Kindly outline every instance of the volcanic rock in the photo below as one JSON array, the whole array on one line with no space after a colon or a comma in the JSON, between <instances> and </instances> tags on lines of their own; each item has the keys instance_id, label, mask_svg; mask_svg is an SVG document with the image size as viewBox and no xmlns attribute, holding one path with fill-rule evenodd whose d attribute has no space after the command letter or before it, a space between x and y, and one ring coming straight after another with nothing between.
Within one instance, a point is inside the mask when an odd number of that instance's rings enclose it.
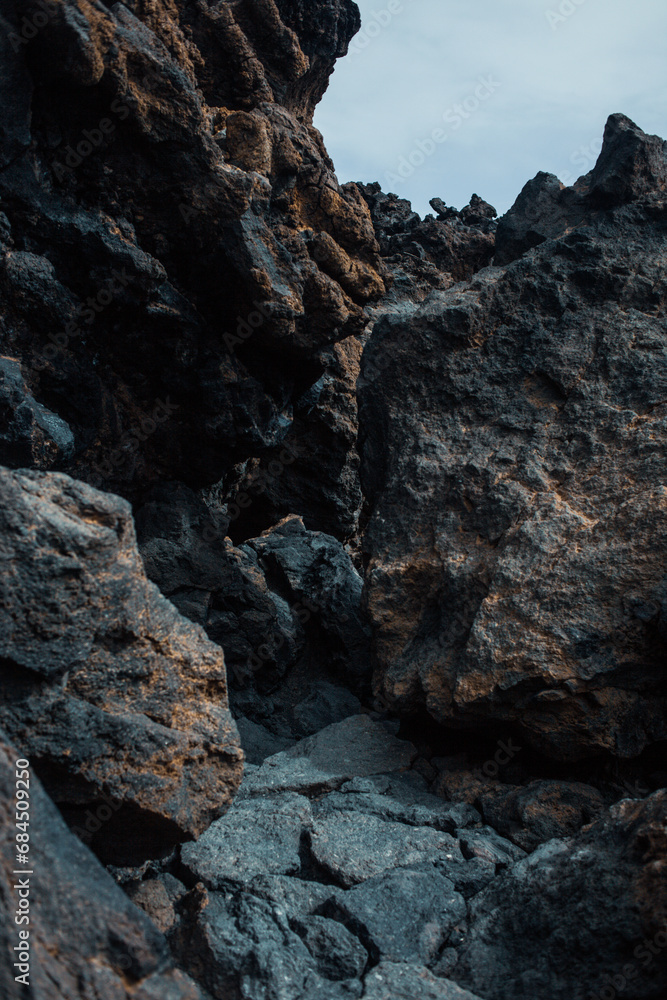
<instances>
[{"instance_id":1,"label":"volcanic rock","mask_svg":"<svg viewBox=\"0 0 667 1000\"><path fill-rule=\"evenodd\" d=\"M0 416L2 423L0 434L0 462L11 467L32 466L46 469L70 457L74 449L74 436L66 423L35 400L30 393L23 379L20 364L11 358L0 357Z\"/></svg>"},{"instance_id":2,"label":"volcanic rock","mask_svg":"<svg viewBox=\"0 0 667 1000\"><path fill-rule=\"evenodd\" d=\"M29 865L19 866L16 857L16 790L17 760L22 762L22 752L9 744L4 734L0 734L0 827L2 834L0 893L3 917L0 921L0 993L9 1000L30 995L45 1000L76 1000L80 997L100 996L131 1000L201 1000L200 990L190 979L174 969L166 940L148 918L128 900L88 849L69 830L33 772L29 779ZM28 930L28 987L14 979L26 971L15 967L14 963L22 964L17 950L26 939L18 935ZM14 922L20 896L29 903L29 924Z\"/></svg>"},{"instance_id":3,"label":"volcanic rock","mask_svg":"<svg viewBox=\"0 0 667 1000\"><path fill-rule=\"evenodd\" d=\"M88 841L109 860L154 856L169 845L199 834L229 806L242 776L242 754L227 703L224 661L221 649L209 641L201 628L186 621L145 577L128 503L60 474L0 471L1 584L0 623L2 653L0 721L21 752L31 759L36 771L69 820Z\"/></svg>"},{"instance_id":4,"label":"volcanic rock","mask_svg":"<svg viewBox=\"0 0 667 1000\"><path fill-rule=\"evenodd\" d=\"M634 996L657 998L667 990L666 920L667 914L667 883L665 879L667 795L663 790L644 801L625 800L572 840L554 840L544 845L473 899L470 905L470 933L452 977L459 983L495 1000L513 1000L518 995L547 996L556 1000L601 996L611 985Z\"/></svg>"},{"instance_id":5,"label":"volcanic rock","mask_svg":"<svg viewBox=\"0 0 667 1000\"><path fill-rule=\"evenodd\" d=\"M365 1000L482 1000L450 980L437 978L423 966L412 964L401 964L383 961L366 978Z\"/></svg>"},{"instance_id":6,"label":"volcanic rock","mask_svg":"<svg viewBox=\"0 0 667 1000\"><path fill-rule=\"evenodd\" d=\"M527 851L531 851L546 841L574 835L585 825L595 820L604 809L603 795L596 789L579 782L562 782L550 780L537 780L526 786L482 795L480 803L486 821L496 830Z\"/></svg>"},{"instance_id":7,"label":"volcanic rock","mask_svg":"<svg viewBox=\"0 0 667 1000\"><path fill-rule=\"evenodd\" d=\"M292 875L299 872L301 867L300 848L303 834L312 824L310 804L307 798L293 793L235 801L225 816L213 824L196 843L184 845L181 856L184 865L197 880L205 882L208 887L218 889L227 882L247 882L260 875Z\"/></svg>"},{"instance_id":8,"label":"volcanic rock","mask_svg":"<svg viewBox=\"0 0 667 1000\"><path fill-rule=\"evenodd\" d=\"M372 312L376 314L407 301L415 303L423 300L435 289L447 289L457 282L470 279L473 274L490 263L494 253L495 233L495 209L476 195L472 197L471 203L460 212L445 206L441 199L431 201L438 218L428 215L423 220L413 210L410 202L393 194L385 194L378 183L357 185L369 207L383 259L392 279L389 293Z\"/></svg>"},{"instance_id":9,"label":"volcanic rock","mask_svg":"<svg viewBox=\"0 0 667 1000\"><path fill-rule=\"evenodd\" d=\"M327 727L319 733L301 741L293 747L266 760L257 770L246 777L243 786L243 794L254 796L280 791L293 791L303 793L314 793L337 788L351 778L406 770L417 755L412 744L394 737L379 723L372 721L367 715L358 715Z\"/></svg>"},{"instance_id":10,"label":"volcanic rock","mask_svg":"<svg viewBox=\"0 0 667 1000\"><path fill-rule=\"evenodd\" d=\"M361 939L375 963L381 960L429 965L433 963L456 925L465 922L466 908L463 898L455 892L452 883L434 871L413 871L405 869L370 879L346 892L335 896L323 911L350 926Z\"/></svg>"},{"instance_id":11,"label":"volcanic rock","mask_svg":"<svg viewBox=\"0 0 667 1000\"><path fill-rule=\"evenodd\" d=\"M664 594L667 509L665 448L667 384L664 270L665 144L622 119L612 118L597 168L568 195L583 213L578 223L553 212L554 234L521 260L480 271L473 279L377 320L363 357L360 396L362 479L373 513L365 536L367 603L376 633L376 690L386 706L404 714L427 711L443 725L515 724L535 747L556 758L571 759L605 751L628 758L667 735L664 666L667 651L659 625ZM519 199L542 206L538 182Z\"/></svg>"},{"instance_id":12,"label":"volcanic rock","mask_svg":"<svg viewBox=\"0 0 667 1000\"><path fill-rule=\"evenodd\" d=\"M361 996L362 986L357 979L339 983L321 977L318 970L318 962L298 933L291 929L284 910L246 893L209 893L204 890L195 890L182 933L175 943L176 950L183 958L189 971L215 996L238 1000L265 1000L282 997L294 1000L336 1000ZM342 948L342 962L349 961L350 944L347 936ZM340 966L333 970L336 977ZM339 948L342 935L338 934Z\"/></svg>"},{"instance_id":13,"label":"volcanic rock","mask_svg":"<svg viewBox=\"0 0 667 1000\"><path fill-rule=\"evenodd\" d=\"M191 486L209 485L282 444L294 418L294 403L319 380L329 363L321 352L363 331L366 305L384 292L383 269L367 205L354 185L341 186L311 117L335 63L360 25L353 0L324 0L313 6L290 0L195 5L165 0L109 4L96 0L61 0L45 16L40 0L9 0L3 5L2 64L0 283L7 306L2 332L4 351L19 361L33 397L71 426L77 449L63 470L135 498L156 480L177 479ZM335 481L332 471L316 502L323 507ZM349 490L360 504L358 482L350 465ZM338 445L337 465L347 466L346 450ZM47 20L24 35L23 24Z\"/></svg>"},{"instance_id":14,"label":"volcanic rock","mask_svg":"<svg viewBox=\"0 0 667 1000\"><path fill-rule=\"evenodd\" d=\"M407 826L401 823L386 821L378 817L351 810L332 813L329 817L315 821L310 836L310 849L317 862L337 883L347 888L393 869L427 862L444 861L463 862L463 856L456 840L449 834L429 828Z\"/></svg>"}]
</instances>

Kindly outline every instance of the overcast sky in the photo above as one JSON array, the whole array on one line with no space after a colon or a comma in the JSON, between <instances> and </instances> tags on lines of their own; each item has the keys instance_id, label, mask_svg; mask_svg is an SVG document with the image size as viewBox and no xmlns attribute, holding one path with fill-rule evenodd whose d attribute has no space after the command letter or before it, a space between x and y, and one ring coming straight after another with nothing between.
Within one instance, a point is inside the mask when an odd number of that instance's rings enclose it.
<instances>
[{"instance_id":1,"label":"overcast sky","mask_svg":"<svg viewBox=\"0 0 667 1000\"><path fill-rule=\"evenodd\" d=\"M503 213L509 208L526 181L544 169L570 183L594 165L607 115L622 111L646 131L667 137L667 3L663 0L359 0L363 29L352 43L350 55L339 61L315 120L336 165L339 181L380 181L383 187L410 199L421 214L431 211L427 203L433 195L460 209L475 191Z\"/></svg>"}]
</instances>

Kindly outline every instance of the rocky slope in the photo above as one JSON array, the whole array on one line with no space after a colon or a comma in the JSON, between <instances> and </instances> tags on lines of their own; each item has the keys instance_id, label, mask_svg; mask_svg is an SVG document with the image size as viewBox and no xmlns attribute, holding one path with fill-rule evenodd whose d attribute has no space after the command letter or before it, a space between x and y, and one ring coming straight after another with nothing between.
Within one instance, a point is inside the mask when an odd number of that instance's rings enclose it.
<instances>
[{"instance_id":1,"label":"rocky slope","mask_svg":"<svg viewBox=\"0 0 667 1000\"><path fill-rule=\"evenodd\" d=\"M352 0L127 0L0 0L0 686L2 851L0 977L6 997L166 1000L509 1000L516 997L662 1000L667 993L666 698L667 592L665 247L667 146L619 114L611 117L595 170L569 188L539 173L503 219L477 195L459 212L436 197L425 220L376 184L340 185L311 115L360 21ZM31 988L15 982L16 760L30 758Z\"/></svg>"}]
</instances>

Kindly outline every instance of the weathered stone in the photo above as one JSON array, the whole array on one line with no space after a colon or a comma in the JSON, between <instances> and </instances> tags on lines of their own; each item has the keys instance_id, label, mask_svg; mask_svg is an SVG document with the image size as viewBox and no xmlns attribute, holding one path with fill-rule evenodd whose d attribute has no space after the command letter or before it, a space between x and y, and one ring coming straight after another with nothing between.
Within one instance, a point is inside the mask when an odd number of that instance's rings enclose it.
<instances>
[{"instance_id":1,"label":"weathered stone","mask_svg":"<svg viewBox=\"0 0 667 1000\"><path fill-rule=\"evenodd\" d=\"M196 890L189 905L188 917L182 924L175 943L176 952L191 973L213 996L233 1000L323 1000L330 996L332 1000L361 996L361 984L356 981L335 983L323 979L317 971L317 963L297 933L291 930L284 911L247 893L223 894Z\"/></svg>"},{"instance_id":2,"label":"weathered stone","mask_svg":"<svg viewBox=\"0 0 667 1000\"><path fill-rule=\"evenodd\" d=\"M327 979L337 981L362 978L368 962L368 953L356 937L337 921L320 916L308 916L291 921L292 928L301 938L315 960L319 973Z\"/></svg>"},{"instance_id":3,"label":"weathered stone","mask_svg":"<svg viewBox=\"0 0 667 1000\"><path fill-rule=\"evenodd\" d=\"M299 617L306 628L311 623L321 630L321 646L328 651L328 658L336 657L340 669L353 681L368 674L370 651L370 632L361 610L363 582L349 555L336 539L323 533L307 531L301 518L292 516L246 544L256 553L260 565L268 575L276 577L287 585L283 597L291 604L299 604L303 609Z\"/></svg>"},{"instance_id":4,"label":"weathered stone","mask_svg":"<svg viewBox=\"0 0 667 1000\"><path fill-rule=\"evenodd\" d=\"M502 866L507 866L524 857L526 852L510 841L502 837L492 827L486 826L479 829L459 831L459 839L462 851L465 857L470 859L476 858Z\"/></svg>"},{"instance_id":5,"label":"weathered stone","mask_svg":"<svg viewBox=\"0 0 667 1000\"><path fill-rule=\"evenodd\" d=\"M604 808L603 796L598 790L582 783L538 780L524 787L488 794L481 797L481 806L486 821L497 831L529 852L548 840L567 837L576 834L581 827L597 818Z\"/></svg>"},{"instance_id":6,"label":"weathered stone","mask_svg":"<svg viewBox=\"0 0 667 1000\"><path fill-rule=\"evenodd\" d=\"M19 363L10 358L0 357L0 419L2 427L0 431L0 462L11 467L31 466L46 469L71 456L74 450L74 437L66 422L48 410L34 399L25 384Z\"/></svg>"},{"instance_id":7,"label":"weathered stone","mask_svg":"<svg viewBox=\"0 0 667 1000\"><path fill-rule=\"evenodd\" d=\"M272 756L292 746L295 741L276 736L267 729L251 720L241 716L235 718L241 744L245 754L246 759L250 764L259 765L268 757Z\"/></svg>"},{"instance_id":8,"label":"weathered stone","mask_svg":"<svg viewBox=\"0 0 667 1000\"><path fill-rule=\"evenodd\" d=\"M244 886L247 891L260 898L276 904L284 910L290 920L303 917L315 915L324 903L328 901L336 890L330 885L295 877L263 874L256 876Z\"/></svg>"},{"instance_id":9,"label":"weathered stone","mask_svg":"<svg viewBox=\"0 0 667 1000\"><path fill-rule=\"evenodd\" d=\"M463 898L455 892L452 883L434 870L428 871L401 870L379 877L371 878L347 892L337 894L324 908L325 913L343 922L357 935L368 950L373 961L395 961L428 965L433 963L456 925L465 922L466 908Z\"/></svg>"},{"instance_id":10,"label":"weathered stone","mask_svg":"<svg viewBox=\"0 0 667 1000\"><path fill-rule=\"evenodd\" d=\"M407 795L403 789L403 795L397 795L394 788L383 794L377 789L370 792L354 791L349 787L352 783L348 783L340 792L334 792L321 799L314 807L315 818L322 819L341 811L353 811L362 814L372 815L384 820L404 823L410 826L428 827L454 834L461 828L481 822L481 817L477 810L466 804L453 804L445 803L437 797L424 792L420 795Z\"/></svg>"},{"instance_id":11,"label":"weathered stone","mask_svg":"<svg viewBox=\"0 0 667 1000\"><path fill-rule=\"evenodd\" d=\"M411 827L401 823L385 821L375 816L360 814L353 810L332 813L328 818L314 821L310 839L310 849L315 859L337 883L347 888L393 869L426 862L447 861L464 861L458 842L449 834L426 827Z\"/></svg>"},{"instance_id":12,"label":"weathered stone","mask_svg":"<svg viewBox=\"0 0 667 1000\"><path fill-rule=\"evenodd\" d=\"M181 856L183 864L196 879L204 882L209 888L216 889L230 882L245 883L260 875L288 875L298 873L301 867L300 848L303 832L311 826L311 813L309 801L302 796L291 793L238 800L224 816L213 824L196 842L184 845Z\"/></svg>"},{"instance_id":13,"label":"weathered stone","mask_svg":"<svg viewBox=\"0 0 667 1000\"><path fill-rule=\"evenodd\" d=\"M348 717L360 714L362 706L358 698L346 689L323 681L315 684L310 694L294 707L293 714L295 727L300 736L305 737L315 734L330 725L341 722Z\"/></svg>"},{"instance_id":14,"label":"weathered stone","mask_svg":"<svg viewBox=\"0 0 667 1000\"><path fill-rule=\"evenodd\" d=\"M177 917L175 909L164 884L158 879L150 879L130 885L126 891L132 902L146 913L162 933L167 934L174 929L177 923Z\"/></svg>"},{"instance_id":15,"label":"weathered stone","mask_svg":"<svg viewBox=\"0 0 667 1000\"><path fill-rule=\"evenodd\" d=\"M235 727L227 708L225 671L222 650L208 641L200 628L186 621L146 578L137 549L129 504L60 474L0 471L1 596L0 641L2 656L0 721L21 752L31 759L50 793L77 831L109 860L140 860L182 840L199 834L229 806L241 778L242 756Z\"/></svg>"},{"instance_id":16,"label":"weathered stone","mask_svg":"<svg viewBox=\"0 0 667 1000\"><path fill-rule=\"evenodd\" d=\"M285 600L270 587L253 551L235 547L227 535L229 522L221 513L210 508L191 490L181 484L165 484L155 489L137 514L137 534L147 574L182 613L205 628L210 638L225 648L225 657L232 684L243 684L261 669L273 678L282 676L303 652L305 637L301 624Z\"/></svg>"},{"instance_id":17,"label":"weathered stone","mask_svg":"<svg viewBox=\"0 0 667 1000\"><path fill-rule=\"evenodd\" d=\"M436 865L443 875L451 881L455 889L459 893L467 900L485 888L497 874L497 866L494 860L478 856L473 856L463 865L456 863L439 861Z\"/></svg>"},{"instance_id":18,"label":"weathered stone","mask_svg":"<svg viewBox=\"0 0 667 1000\"><path fill-rule=\"evenodd\" d=\"M381 253L391 277L391 288L374 312L380 312L405 302L420 302L435 289L446 289L458 281L470 279L473 274L490 263L494 252L494 225L488 212L495 214L495 209L473 195L474 205L485 206L486 214L470 205L460 213L453 209L446 209L436 218L427 215L422 221L407 200L382 192L379 183L358 185L371 213Z\"/></svg>"},{"instance_id":19,"label":"weathered stone","mask_svg":"<svg viewBox=\"0 0 667 1000\"><path fill-rule=\"evenodd\" d=\"M338 361L326 355L333 343L356 337L365 326L364 305L384 291L383 269L367 205L354 185L341 186L311 117L335 64L360 24L353 0L319 0L317 5L255 0L246 11L227 3L204 7L168 0L119 4L64 0L45 16L40 0L7 0L3 7L2 151L0 189L10 254L38 257L3 284L9 306L2 336L20 362L36 399L68 422L80 447L65 471L137 498L157 479L178 479L192 486L210 485L282 444L294 419L294 404ZM343 506L332 501L336 467L345 470L357 509L361 501L355 462L347 460L356 429L333 432L339 459L328 458L328 485L311 489L324 520L341 525ZM46 16L46 22L17 45L6 40ZM313 431L325 451L324 417ZM167 404L167 419L155 415L157 403ZM304 471L285 495L295 496Z\"/></svg>"},{"instance_id":20,"label":"weathered stone","mask_svg":"<svg viewBox=\"0 0 667 1000\"><path fill-rule=\"evenodd\" d=\"M658 626L664 588L667 514L665 449L667 384L664 313L664 143L615 118L608 127L599 166L586 182L591 191L573 191L583 212L579 227L566 220L556 235L505 268L488 267L468 281L377 321L363 356L360 398L362 481L373 512L366 535L368 605L375 628L377 653L376 690L387 706L403 714L426 708L438 722L477 728L487 722L516 726L534 746L559 759L574 759L603 751L630 758L667 733L663 680L665 648ZM632 156L615 159L619 132L631 134ZM595 192L603 174L617 179L606 184L603 208Z\"/></svg>"},{"instance_id":21,"label":"weathered stone","mask_svg":"<svg viewBox=\"0 0 667 1000\"><path fill-rule=\"evenodd\" d=\"M358 715L327 727L319 733L300 742L290 749L267 759L244 783L243 794L254 796L270 792L287 791L314 793L336 788L354 776L364 776L407 769L417 753L412 744L391 736L381 724L373 721L366 715Z\"/></svg>"},{"instance_id":22,"label":"weathered stone","mask_svg":"<svg viewBox=\"0 0 667 1000\"><path fill-rule=\"evenodd\" d=\"M89 997L152 1000L202 1000L198 987L183 974L175 970L164 937L142 911L133 905L86 847L69 830L33 773L29 779L30 827L29 853L30 865L20 866L16 859L16 761L23 761L23 751L17 750L0 733L0 838L2 918L0 922L0 993L8 1000L29 996L47 1000L82 1000ZM23 910L19 895L29 902L29 923L14 921L17 910ZM23 964L20 945L28 941L29 961ZM28 970L29 987L14 979ZM26 874L16 875L18 867L24 867ZM19 893L20 882L30 883ZM30 969L14 967L15 962Z\"/></svg>"},{"instance_id":23,"label":"weathered stone","mask_svg":"<svg viewBox=\"0 0 667 1000\"><path fill-rule=\"evenodd\" d=\"M549 841L473 899L470 906L470 934L452 978L485 996L508 1000L521 996L548 996L554 1000L606 995L611 987L621 995L627 989L632 996L659 997L667 991L667 883L665 879L667 795L663 790L644 801L623 800L610 813L569 841Z\"/></svg>"}]
</instances>

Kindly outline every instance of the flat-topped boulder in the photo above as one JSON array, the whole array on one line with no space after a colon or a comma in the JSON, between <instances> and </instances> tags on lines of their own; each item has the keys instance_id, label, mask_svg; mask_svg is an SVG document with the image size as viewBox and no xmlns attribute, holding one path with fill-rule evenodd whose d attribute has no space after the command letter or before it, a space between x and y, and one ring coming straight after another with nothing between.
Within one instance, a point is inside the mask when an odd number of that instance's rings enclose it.
<instances>
[{"instance_id":1,"label":"flat-topped boulder","mask_svg":"<svg viewBox=\"0 0 667 1000\"><path fill-rule=\"evenodd\" d=\"M256 795L288 790L305 793L335 789L351 778L402 771L408 768L417 755L417 750L412 744L394 736L381 724L364 715L356 715L327 727L313 736L301 741L291 748L269 758L247 778L242 787L242 795Z\"/></svg>"}]
</instances>

